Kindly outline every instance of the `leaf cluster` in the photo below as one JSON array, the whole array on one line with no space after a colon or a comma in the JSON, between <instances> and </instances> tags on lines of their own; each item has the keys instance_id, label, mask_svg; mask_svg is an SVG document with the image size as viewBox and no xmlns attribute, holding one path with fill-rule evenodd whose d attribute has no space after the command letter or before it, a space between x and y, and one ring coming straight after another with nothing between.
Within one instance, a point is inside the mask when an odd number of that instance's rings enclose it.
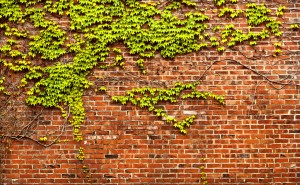
<instances>
[{"instance_id":1,"label":"leaf cluster","mask_svg":"<svg viewBox=\"0 0 300 185\"><path fill-rule=\"evenodd\" d=\"M196 86L200 83L194 83L184 84L178 82L171 88L167 89L155 88L147 87L134 89L127 91L127 95L123 96L113 96L112 99L114 101L122 104L123 105L130 103L133 105L139 106L141 108L147 108L149 112L153 112L156 116L164 118L168 122L173 124L175 128L179 128L180 132L186 134L187 132L186 127L189 127L193 122L196 117L195 114L180 121L173 117L167 114L167 111L159 105L159 103L166 102L174 103L178 101L178 99L202 99L206 100L209 97L217 101L221 104L224 104L224 96L215 95L209 92L201 92L196 90ZM184 94L182 93L185 91L189 91Z\"/></svg>"}]
</instances>

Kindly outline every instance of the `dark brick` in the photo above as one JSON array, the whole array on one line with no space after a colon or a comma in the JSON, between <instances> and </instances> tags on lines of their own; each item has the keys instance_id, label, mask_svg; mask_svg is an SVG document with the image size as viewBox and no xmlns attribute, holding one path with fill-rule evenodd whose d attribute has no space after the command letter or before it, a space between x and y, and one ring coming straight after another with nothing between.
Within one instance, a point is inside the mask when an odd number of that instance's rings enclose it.
<instances>
[{"instance_id":1,"label":"dark brick","mask_svg":"<svg viewBox=\"0 0 300 185\"><path fill-rule=\"evenodd\" d=\"M106 153L105 158L112 159L120 157L118 155L118 154L107 154Z\"/></svg>"},{"instance_id":2,"label":"dark brick","mask_svg":"<svg viewBox=\"0 0 300 185\"><path fill-rule=\"evenodd\" d=\"M62 174L62 178L75 178L76 176L76 174Z\"/></svg>"},{"instance_id":3,"label":"dark brick","mask_svg":"<svg viewBox=\"0 0 300 185\"><path fill-rule=\"evenodd\" d=\"M155 154L149 154L149 158L155 158Z\"/></svg>"},{"instance_id":4,"label":"dark brick","mask_svg":"<svg viewBox=\"0 0 300 185\"><path fill-rule=\"evenodd\" d=\"M148 135L149 139L154 140L161 139L161 136L155 135L149 135L149 137Z\"/></svg>"},{"instance_id":5,"label":"dark brick","mask_svg":"<svg viewBox=\"0 0 300 185\"><path fill-rule=\"evenodd\" d=\"M113 175L109 174L104 174L104 177L107 178L117 178Z\"/></svg>"},{"instance_id":6,"label":"dark brick","mask_svg":"<svg viewBox=\"0 0 300 185\"><path fill-rule=\"evenodd\" d=\"M179 164L178 167L180 168L184 168L185 166L185 164Z\"/></svg>"},{"instance_id":7,"label":"dark brick","mask_svg":"<svg viewBox=\"0 0 300 185\"><path fill-rule=\"evenodd\" d=\"M61 165L59 164L51 164L46 166L48 167L46 168L51 168L52 169L56 168L60 168Z\"/></svg>"},{"instance_id":8,"label":"dark brick","mask_svg":"<svg viewBox=\"0 0 300 185\"><path fill-rule=\"evenodd\" d=\"M230 174L223 174L223 176L222 174L223 178L229 178L230 176Z\"/></svg>"},{"instance_id":9,"label":"dark brick","mask_svg":"<svg viewBox=\"0 0 300 185\"><path fill-rule=\"evenodd\" d=\"M50 121L40 121L40 123L38 124L43 125L51 125L52 122Z\"/></svg>"},{"instance_id":10,"label":"dark brick","mask_svg":"<svg viewBox=\"0 0 300 185\"><path fill-rule=\"evenodd\" d=\"M239 154L238 157L241 158L249 158L251 156L248 154Z\"/></svg>"},{"instance_id":11,"label":"dark brick","mask_svg":"<svg viewBox=\"0 0 300 185\"><path fill-rule=\"evenodd\" d=\"M300 130L289 130L289 133L300 133Z\"/></svg>"}]
</instances>

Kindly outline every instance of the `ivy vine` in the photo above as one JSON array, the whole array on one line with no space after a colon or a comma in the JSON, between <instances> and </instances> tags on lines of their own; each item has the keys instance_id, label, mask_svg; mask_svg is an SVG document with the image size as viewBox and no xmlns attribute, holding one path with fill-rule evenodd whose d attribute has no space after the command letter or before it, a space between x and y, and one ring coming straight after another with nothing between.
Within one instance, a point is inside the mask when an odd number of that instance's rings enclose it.
<instances>
[{"instance_id":1,"label":"ivy vine","mask_svg":"<svg viewBox=\"0 0 300 185\"><path fill-rule=\"evenodd\" d=\"M247 43L252 46L256 45L257 41L266 39L272 35L278 37L282 36L281 25L280 21L272 17L272 11L263 4L248 3L246 10L237 10L226 3L237 3L237 0L213 0L220 11L216 14L220 17L229 16L234 19L244 15L247 19L249 27L248 33L236 28L234 24L230 24L213 28L209 28L210 17L203 12L195 10L196 3L189 0L181 0L169 2L162 10L158 3L143 3L137 0L59 0L55 1L49 0L45 1L37 0L0 0L0 7L0 31L3 35L4 44L0 45L0 65L6 67L12 71L25 73L24 78L20 81L19 88L30 87L26 101L30 106L41 105L45 107L55 107L60 109L64 117L66 117L66 106L69 106L72 117L70 121L74 129L75 141L82 141L82 135L79 128L84 120L85 114L82 97L85 90L93 84L87 78L93 68L97 67L104 70L116 67L123 67L126 62L120 49L112 48L112 44L121 42L125 44L131 54L140 57L136 62L142 73L146 74L144 59L152 58L157 52L165 58L173 58L177 55L182 55L210 47L222 52L241 43ZM111 99L124 105L130 102L141 107L146 107L158 116L163 117L170 122L183 133L186 133L186 127L192 123L195 117L191 116L181 121L172 118L162 109L157 107L157 101L176 102L178 98L204 98L210 97L224 104L224 98L207 92L201 92L195 91L195 83L183 84L177 83L175 87L168 89L142 88L129 90L126 96L116 96ZM184 14L184 18L180 18L173 13L185 6L192 10ZM5 90L5 77L0 77L0 92L10 95ZM113 64L108 64L106 60L110 52L114 52L116 56ZM56 17L61 18L67 17L69 21L67 28L60 24ZM274 16L282 16L286 7L279 6ZM250 31L253 27L264 26L266 27L260 31ZM72 56L72 60L68 63L61 60L66 56ZM276 44L275 56L280 53L280 44ZM192 92L179 96L185 90L192 90ZM295 30L300 27L295 24L289 28ZM36 30L26 30L28 24ZM214 29L215 34L210 33L209 29ZM106 87L101 87L100 91L106 91ZM29 85L29 81L33 82L33 86Z\"/></svg>"},{"instance_id":2,"label":"ivy vine","mask_svg":"<svg viewBox=\"0 0 300 185\"><path fill-rule=\"evenodd\" d=\"M195 118L197 115L193 115L188 117L181 121L179 121L175 118L168 115L165 109L156 105L160 102L169 102L174 103L178 101L178 97L181 97L183 99L191 98L206 99L209 97L214 99L218 101L219 103L224 104L224 96L215 95L209 92L200 92L196 90L196 86L198 83L183 84L179 82L174 85L174 88L166 89L154 88L148 87L133 89L130 91L128 91L126 96L113 96L112 99L113 100L120 103L124 105L130 102L132 105L137 105L141 108L148 108L149 112L154 112L156 116L162 117L169 123L173 123L174 127L179 129L181 133L187 134L186 126L188 128ZM181 96L181 93L186 90L192 90L192 91Z\"/></svg>"}]
</instances>

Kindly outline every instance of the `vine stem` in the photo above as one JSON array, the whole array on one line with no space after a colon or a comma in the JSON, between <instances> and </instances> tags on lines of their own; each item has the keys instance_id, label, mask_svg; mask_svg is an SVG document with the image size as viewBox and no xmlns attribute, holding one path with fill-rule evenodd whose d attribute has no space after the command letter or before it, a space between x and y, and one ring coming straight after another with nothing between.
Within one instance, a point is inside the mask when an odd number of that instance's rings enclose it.
<instances>
[{"instance_id":1,"label":"vine stem","mask_svg":"<svg viewBox=\"0 0 300 185\"><path fill-rule=\"evenodd\" d=\"M232 59L224 59L222 60L216 60L212 62L212 63L202 74L196 81L201 81L202 79L213 66L218 63L223 62L233 62L238 64L251 71L259 76L263 77L266 80L272 84L283 85L283 86L290 85L300 87L300 84L284 83L280 81L277 81L269 79L266 75L262 74L259 72L244 64L239 61ZM277 88L272 85L273 87L277 89Z\"/></svg>"},{"instance_id":2,"label":"vine stem","mask_svg":"<svg viewBox=\"0 0 300 185\"><path fill-rule=\"evenodd\" d=\"M26 128L25 134L26 132L27 134L28 130L32 124L43 112L45 108L43 108L40 112L40 113L35 116L32 120L19 131L19 135L18 133L17 136L21 136L21 135ZM23 138L19 138L19 140L21 139Z\"/></svg>"},{"instance_id":3,"label":"vine stem","mask_svg":"<svg viewBox=\"0 0 300 185\"><path fill-rule=\"evenodd\" d=\"M51 146L57 142L64 132L66 127L66 125L70 116L70 107L68 107L68 110L67 115L64 122L62 129L61 128L60 133L51 143L47 144L43 144L45 143L39 141L39 140L33 138L25 134L22 134L22 131L37 118L37 116L32 120L31 121L29 124L24 127L23 128L18 135L3 135L0 137L5 137L16 140L20 140L24 138L27 139L28 139L35 142L40 145L46 148Z\"/></svg>"}]
</instances>

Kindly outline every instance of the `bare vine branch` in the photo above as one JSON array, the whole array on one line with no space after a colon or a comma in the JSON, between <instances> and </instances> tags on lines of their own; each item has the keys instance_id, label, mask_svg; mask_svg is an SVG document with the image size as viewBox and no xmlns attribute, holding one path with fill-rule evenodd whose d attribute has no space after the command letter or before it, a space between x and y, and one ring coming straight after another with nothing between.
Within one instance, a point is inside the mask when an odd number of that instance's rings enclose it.
<instances>
[{"instance_id":1,"label":"bare vine branch","mask_svg":"<svg viewBox=\"0 0 300 185\"><path fill-rule=\"evenodd\" d=\"M65 119L62 127L60 131L60 134L52 141L48 144L45 144L45 143L31 137L27 135L27 132L23 133L23 130L26 128L30 127L30 124L34 123L32 122L39 116L37 116L32 120L31 120L29 124L28 124L24 127L23 128L18 135L2 135L2 137L4 137L9 138L15 140L28 139L35 142L40 145L44 147L49 147L56 143L62 135L64 132L66 128L66 125L70 116L70 107L68 107L67 115ZM38 114L39 115L42 113Z\"/></svg>"},{"instance_id":2,"label":"bare vine branch","mask_svg":"<svg viewBox=\"0 0 300 185\"><path fill-rule=\"evenodd\" d=\"M271 84L284 85L284 86L287 85L297 86L300 87L300 84L285 83L281 81L277 81L269 79L270 78L256 70L252 69L251 67L244 64L239 61L232 59L224 59L222 60L217 60L213 61L211 65L204 71L196 81L201 81L207 73L214 65L218 63L227 61L228 62L233 62L240 65L258 75L262 77Z\"/></svg>"}]
</instances>

